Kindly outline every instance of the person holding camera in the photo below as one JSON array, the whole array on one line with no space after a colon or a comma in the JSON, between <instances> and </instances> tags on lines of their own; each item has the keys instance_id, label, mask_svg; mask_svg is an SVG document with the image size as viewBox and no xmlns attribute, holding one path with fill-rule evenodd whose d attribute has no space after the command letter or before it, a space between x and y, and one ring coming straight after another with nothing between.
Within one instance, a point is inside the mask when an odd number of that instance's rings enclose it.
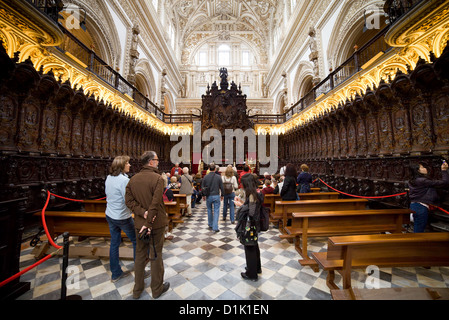
<instances>
[{"instance_id":1,"label":"person holding camera","mask_svg":"<svg viewBox=\"0 0 449 320\"><path fill-rule=\"evenodd\" d=\"M421 163L411 167L410 170L409 193L410 205L410 209L414 211L413 215L414 229L414 233L423 233L427 225L429 209L431 205L438 205L439 199L437 192L435 188L447 186L449 185L448 165L445 160L441 166L442 180L433 180L428 177L428 169Z\"/></svg>"},{"instance_id":2,"label":"person holding camera","mask_svg":"<svg viewBox=\"0 0 449 320\"><path fill-rule=\"evenodd\" d=\"M144 279L145 267L149 252L151 264L151 284L152 296L156 299L168 290L170 285L168 282L163 282L164 276L164 267L162 257L162 252L166 227L168 220L163 199L164 185L164 181L158 170L159 159L155 151L145 151L141 157L142 168L140 172L133 176L130 180L126 188L125 200L127 206L134 214L137 239L136 244L135 271L135 283L133 291L133 298L138 299L144 289Z\"/></svg>"}]
</instances>

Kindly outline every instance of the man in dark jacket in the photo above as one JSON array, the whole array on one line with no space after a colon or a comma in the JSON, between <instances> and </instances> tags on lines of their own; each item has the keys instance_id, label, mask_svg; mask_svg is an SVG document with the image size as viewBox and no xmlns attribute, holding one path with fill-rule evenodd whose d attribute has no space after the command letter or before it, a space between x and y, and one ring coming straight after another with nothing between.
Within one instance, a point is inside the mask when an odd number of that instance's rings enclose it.
<instances>
[{"instance_id":1,"label":"man in dark jacket","mask_svg":"<svg viewBox=\"0 0 449 320\"><path fill-rule=\"evenodd\" d=\"M219 214L220 206L220 200L223 200L224 193L224 189L222 180L220 176L215 173L215 164L210 164L209 168L211 172L203 178L202 182L202 186L203 194L208 189L208 194L206 197L206 201L208 216L208 224L209 228L216 232L219 232L218 225ZM221 198L220 195L220 190L221 192ZM213 207L213 213L212 210L212 205Z\"/></svg>"},{"instance_id":2,"label":"man in dark jacket","mask_svg":"<svg viewBox=\"0 0 449 320\"><path fill-rule=\"evenodd\" d=\"M133 293L134 298L139 298L144 289L144 278L145 266L148 259L148 253L150 250L151 268L151 286L153 298L157 298L169 289L169 282L163 283L164 273L164 267L162 257L162 251L167 220L167 216L163 202L164 182L157 168L159 160L157 154L153 151L145 151L141 157L141 163L143 166L140 172L133 176L130 180L126 188L125 201L127 206L134 214L137 237L135 263L135 282ZM138 237L146 232L149 234L150 241L144 241Z\"/></svg>"}]
</instances>

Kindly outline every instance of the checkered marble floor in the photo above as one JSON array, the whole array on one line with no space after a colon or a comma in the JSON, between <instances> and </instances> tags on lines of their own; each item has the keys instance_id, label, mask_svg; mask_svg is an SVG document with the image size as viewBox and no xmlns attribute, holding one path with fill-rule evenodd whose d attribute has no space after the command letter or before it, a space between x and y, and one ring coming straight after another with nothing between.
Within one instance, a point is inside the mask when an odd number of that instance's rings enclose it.
<instances>
[{"instance_id":1,"label":"checkered marble floor","mask_svg":"<svg viewBox=\"0 0 449 320\"><path fill-rule=\"evenodd\" d=\"M170 289L158 300L330 300L331 296L326 284L327 271L314 272L310 267L302 267L298 262L299 255L295 250L293 244L279 238L279 230L273 227L259 236L259 244L261 252L262 272L257 282L243 280L239 274L244 271L246 265L243 247L236 238L234 227L229 218L223 222L220 209L219 233L212 232L207 225L207 210L204 202L193 209L193 216L184 218L185 223L177 225L173 232L174 240L165 240L163 254L165 270L165 281L170 282ZM114 283L110 282L111 274L108 259L75 259L69 259L69 274L67 295L80 295L83 300L132 300L132 291L134 283L134 263L130 260L121 260L122 269L131 271L130 275ZM399 287L449 287L449 268L432 267L431 269L417 268L385 268L378 271L378 283L380 288ZM21 281L30 282L31 289L17 300L60 300L62 259L54 257L23 275ZM101 238L89 238L80 242L75 236L71 241L74 246L109 246L109 239ZM364 270L354 270L353 275L353 287L364 288L368 275ZM326 250L327 238L314 238L309 241L309 251L318 252ZM35 262L31 247L21 251L21 268L25 268ZM152 300L149 277L146 281L147 288L139 300ZM336 273L336 283L341 286L341 277ZM132 247L130 242L125 241L122 245Z\"/></svg>"}]
</instances>

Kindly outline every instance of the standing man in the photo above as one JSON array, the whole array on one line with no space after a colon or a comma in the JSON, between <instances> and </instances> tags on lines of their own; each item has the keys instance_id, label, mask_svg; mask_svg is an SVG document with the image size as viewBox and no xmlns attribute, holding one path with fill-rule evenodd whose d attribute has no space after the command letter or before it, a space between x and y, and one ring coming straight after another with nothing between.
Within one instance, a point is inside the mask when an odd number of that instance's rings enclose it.
<instances>
[{"instance_id":1,"label":"standing man","mask_svg":"<svg viewBox=\"0 0 449 320\"><path fill-rule=\"evenodd\" d=\"M208 224L209 228L215 232L219 232L218 225L219 214L220 206L220 190L221 192L221 200L223 200L224 193L224 189L222 180L220 176L215 173L215 164L210 164L209 168L210 172L203 178L202 184L202 188L203 194L206 193L206 202L208 214ZM212 213L212 205L214 210Z\"/></svg>"},{"instance_id":2,"label":"standing man","mask_svg":"<svg viewBox=\"0 0 449 320\"><path fill-rule=\"evenodd\" d=\"M168 290L170 285L168 282L163 283L164 273L164 267L162 257L162 251L167 220L167 216L163 202L164 182L157 168L159 161L157 154L153 151L145 151L141 157L142 168L140 172L133 176L130 180L126 188L125 200L127 207L135 214L135 223L137 239L136 244L135 271L135 283L133 291L133 298L138 299L144 289L144 271L149 251L151 263L151 284L152 296L156 299ZM149 241L140 238L143 234L148 234Z\"/></svg>"}]
</instances>

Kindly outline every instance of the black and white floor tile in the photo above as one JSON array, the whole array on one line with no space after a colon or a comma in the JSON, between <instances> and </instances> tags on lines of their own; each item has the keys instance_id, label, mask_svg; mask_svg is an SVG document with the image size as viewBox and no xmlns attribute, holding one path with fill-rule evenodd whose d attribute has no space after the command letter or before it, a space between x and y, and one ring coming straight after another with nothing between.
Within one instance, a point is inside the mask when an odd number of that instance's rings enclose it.
<instances>
[{"instance_id":1,"label":"black and white floor tile","mask_svg":"<svg viewBox=\"0 0 449 320\"><path fill-rule=\"evenodd\" d=\"M215 233L207 227L207 210L204 202L193 209L193 216L184 218L185 223L177 225L173 230L174 240L165 240L163 254L165 270L165 281L170 282L170 289L158 300L331 300L331 295L326 283L327 271L314 272L310 267L302 267L298 262L299 255L294 248L293 244L279 238L279 230L273 227L259 236L259 245L261 250L262 272L257 282L243 280L239 274L244 271L246 265L243 247L236 238L234 227L229 218L224 222L220 213L219 232ZM112 284L108 259L80 259L69 259L69 279L67 283L67 295L79 295L84 300L132 300L132 291L134 283L134 264L132 260L121 260L122 269L131 271L129 275ZM449 267L432 267L431 269L417 268L385 268L378 271L378 283L381 288L398 287L449 287ZM21 281L30 282L32 288L17 300L58 300L61 296L61 280L62 258L54 257L21 276ZM109 238L89 238L80 242L75 236L72 240L73 246L109 246ZM327 238L312 238L309 244L309 251L319 252L326 250ZM353 287L364 288L368 275L364 270L355 270L353 276ZM36 261L31 247L21 252L21 268L25 268ZM140 300L152 299L149 277L146 291L141 295ZM336 273L337 284L341 285L341 277ZM125 241L122 245L132 247L130 242Z\"/></svg>"}]
</instances>

